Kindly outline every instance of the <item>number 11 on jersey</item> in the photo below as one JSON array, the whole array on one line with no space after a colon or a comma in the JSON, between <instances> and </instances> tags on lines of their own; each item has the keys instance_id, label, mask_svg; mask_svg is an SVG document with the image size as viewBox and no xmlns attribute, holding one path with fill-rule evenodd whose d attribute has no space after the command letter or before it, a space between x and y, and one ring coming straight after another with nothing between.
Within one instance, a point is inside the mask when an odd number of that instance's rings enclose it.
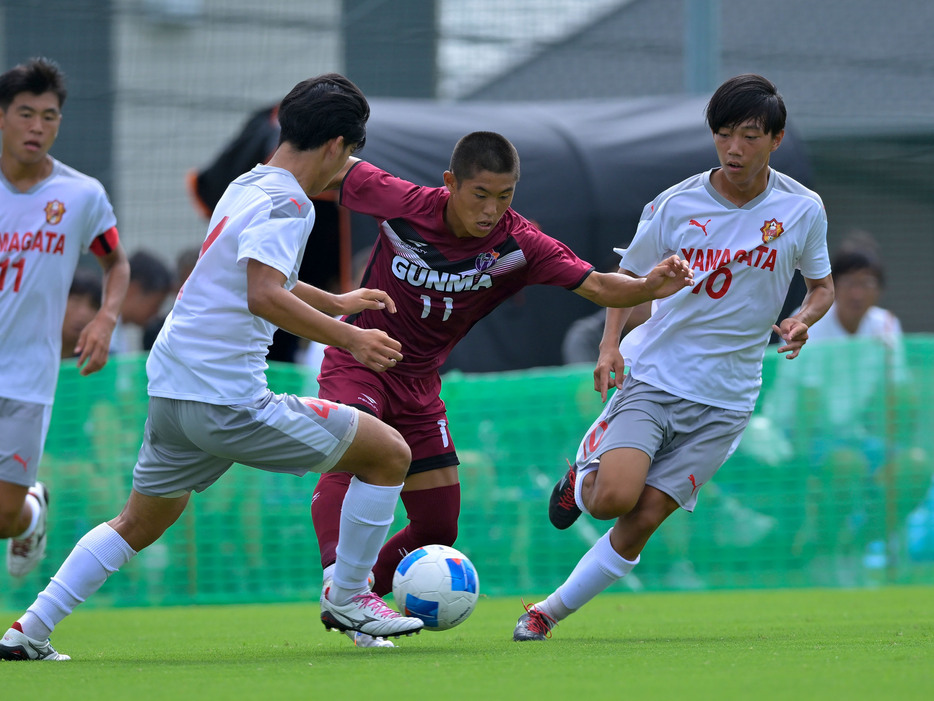
<instances>
[{"instance_id":1,"label":"number 11 on jersey","mask_svg":"<svg viewBox=\"0 0 934 701\"><path fill-rule=\"evenodd\" d=\"M445 309L442 317L442 321L446 321L450 317L453 307L453 298L449 297L443 297ZM427 318L431 311L431 298L427 295L420 295L423 302L423 308L421 316L422 319Z\"/></svg>"}]
</instances>

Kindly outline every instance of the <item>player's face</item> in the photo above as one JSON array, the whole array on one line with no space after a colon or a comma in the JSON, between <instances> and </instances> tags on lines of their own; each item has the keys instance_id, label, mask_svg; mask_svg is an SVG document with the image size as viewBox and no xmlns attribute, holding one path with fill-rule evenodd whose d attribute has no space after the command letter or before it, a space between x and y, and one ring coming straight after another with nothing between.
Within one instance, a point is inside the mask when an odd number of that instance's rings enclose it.
<instances>
[{"instance_id":1,"label":"player's face","mask_svg":"<svg viewBox=\"0 0 934 701\"><path fill-rule=\"evenodd\" d=\"M444 176L445 185L451 194L445 210L445 221L458 238L484 238L490 234L512 202L516 185L516 179L512 174L496 173L481 171L471 178L458 182L450 171L445 171Z\"/></svg>"},{"instance_id":2,"label":"player's face","mask_svg":"<svg viewBox=\"0 0 934 701\"><path fill-rule=\"evenodd\" d=\"M847 327L857 327L869 309L877 303L881 291L878 277L871 270L866 269L849 272L834 279L835 307L840 321Z\"/></svg>"},{"instance_id":3,"label":"player's face","mask_svg":"<svg viewBox=\"0 0 934 701\"><path fill-rule=\"evenodd\" d=\"M3 132L2 142L4 155L9 155L24 165L34 165L43 161L57 136L62 117L58 97L54 92L48 92L38 95L25 91L15 97L6 111L0 111L0 128Z\"/></svg>"},{"instance_id":4,"label":"player's face","mask_svg":"<svg viewBox=\"0 0 934 701\"><path fill-rule=\"evenodd\" d=\"M721 167L719 181L715 185L724 187L727 191L755 196L765 189L768 181L768 165L771 153L777 149L784 135L784 130L776 135L766 134L753 119L731 128L725 126L714 133L713 138Z\"/></svg>"}]
</instances>

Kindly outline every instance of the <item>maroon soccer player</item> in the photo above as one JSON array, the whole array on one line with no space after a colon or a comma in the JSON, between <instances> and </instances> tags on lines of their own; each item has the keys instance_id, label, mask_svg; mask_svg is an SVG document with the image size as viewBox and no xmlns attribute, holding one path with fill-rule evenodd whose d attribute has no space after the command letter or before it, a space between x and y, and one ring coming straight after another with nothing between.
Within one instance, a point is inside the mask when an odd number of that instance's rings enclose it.
<instances>
[{"instance_id":1,"label":"maroon soccer player","mask_svg":"<svg viewBox=\"0 0 934 701\"><path fill-rule=\"evenodd\" d=\"M319 379L320 397L351 405L376 416L400 431L413 453L402 496L410 523L387 541L374 568L374 593L389 593L395 568L405 553L430 543L454 545L460 508L459 464L440 392L440 368L456 343L482 318L526 286L537 284L562 286L602 306L627 307L674 293L693 283L690 269L676 255L664 260L644 279L613 273L602 273L510 208L519 178L519 157L512 143L493 132L474 132L460 139L453 152L449 170L443 173L444 187L421 187L393 176L371 164L352 157L330 185L340 189L340 203L354 211L378 218L379 230L361 285L384 290L396 301L397 314L387 315L365 310L344 320L362 328L380 328L402 343L402 361L389 361L388 372L373 372L341 348L327 347ZM336 557L341 504L351 475L331 472L320 476L312 501L312 513L327 586ZM391 642L356 633L357 646L391 646Z\"/></svg>"}]
</instances>

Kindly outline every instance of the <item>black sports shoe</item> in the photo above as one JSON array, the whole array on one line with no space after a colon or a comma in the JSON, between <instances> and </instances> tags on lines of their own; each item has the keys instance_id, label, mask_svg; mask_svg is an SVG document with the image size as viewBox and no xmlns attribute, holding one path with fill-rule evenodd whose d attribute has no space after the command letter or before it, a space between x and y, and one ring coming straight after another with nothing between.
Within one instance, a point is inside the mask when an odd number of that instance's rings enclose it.
<instances>
[{"instance_id":1,"label":"black sports shoe","mask_svg":"<svg viewBox=\"0 0 934 701\"><path fill-rule=\"evenodd\" d=\"M576 466L568 461L569 469L562 479L556 484L550 497L548 511L549 519L553 526L561 530L569 528L579 517L582 513L575 501L575 487L577 475Z\"/></svg>"},{"instance_id":2,"label":"black sports shoe","mask_svg":"<svg viewBox=\"0 0 934 701\"><path fill-rule=\"evenodd\" d=\"M523 603L526 609L526 613L522 614L519 618L514 631L513 640L519 642L544 640L551 637L551 630L557 623L555 620L543 612L532 606Z\"/></svg>"}]
</instances>

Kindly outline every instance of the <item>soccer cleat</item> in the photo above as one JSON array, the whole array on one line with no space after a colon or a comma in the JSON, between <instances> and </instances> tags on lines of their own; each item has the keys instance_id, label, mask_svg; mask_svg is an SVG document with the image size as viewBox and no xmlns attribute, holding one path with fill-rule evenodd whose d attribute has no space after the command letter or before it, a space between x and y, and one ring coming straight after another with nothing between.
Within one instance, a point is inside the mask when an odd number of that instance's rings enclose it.
<instances>
[{"instance_id":1,"label":"soccer cleat","mask_svg":"<svg viewBox=\"0 0 934 701\"><path fill-rule=\"evenodd\" d=\"M62 661L72 659L67 655L59 654L51 645L49 640L42 641L34 640L15 628L11 628L6 631L0 643L0 660L19 661L35 660L40 661Z\"/></svg>"},{"instance_id":2,"label":"soccer cleat","mask_svg":"<svg viewBox=\"0 0 934 701\"><path fill-rule=\"evenodd\" d=\"M523 604L527 612L520 616L514 629L513 640L519 642L544 640L551 637L552 628L558 624L554 619L533 606Z\"/></svg>"},{"instance_id":3,"label":"soccer cleat","mask_svg":"<svg viewBox=\"0 0 934 701\"><path fill-rule=\"evenodd\" d=\"M368 648L372 647L383 648L394 648L395 646L392 642L382 637L376 637L356 631L343 631L346 636L353 642L355 646ZM331 584L331 579L325 579L322 586L320 601L322 605ZM371 590L375 581L375 576L372 571L369 574L367 584Z\"/></svg>"},{"instance_id":4,"label":"soccer cleat","mask_svg":"<svg viewBox=\"0 0 934 701\"><path fill-rule=\"evenodd\" d=\"M576 464L568 462L569 469L562 479L555 486L549 500L548 514L551 524L558 529L567 529L577 520L582 513L575 500L575 487L577 476Z\"/></svg>"},{"instance_id":5,"label":"soccer cleat","mask_svg":"<svg viewBox=\"0 0 934 701\"><path fill-rule=\"evenodd\" d=\"M15 577L23 577L34 569L45 556L47 541L47 525L49 494L48 490L42 482L38 482L28 490L40 503L40 512L36 526L31 535L20 539L12 538L8 539L7 552L7 567L9 574Z\"/></svg>"},{"instance_id":6,"label":"soccer cleat","mask_svg":"<svg viewBox=\"0 0 934 701\"><path fill-rule=\"evenodd\" d=\"M388 607L380 597L370 591L353 597L346 604L340 605L331 602L325 594L321 601L321 621L328 630L355 631L375 637L396 637L420 632L424 624L419 618L405 617Z\"/></svg>"}]
</instances>

